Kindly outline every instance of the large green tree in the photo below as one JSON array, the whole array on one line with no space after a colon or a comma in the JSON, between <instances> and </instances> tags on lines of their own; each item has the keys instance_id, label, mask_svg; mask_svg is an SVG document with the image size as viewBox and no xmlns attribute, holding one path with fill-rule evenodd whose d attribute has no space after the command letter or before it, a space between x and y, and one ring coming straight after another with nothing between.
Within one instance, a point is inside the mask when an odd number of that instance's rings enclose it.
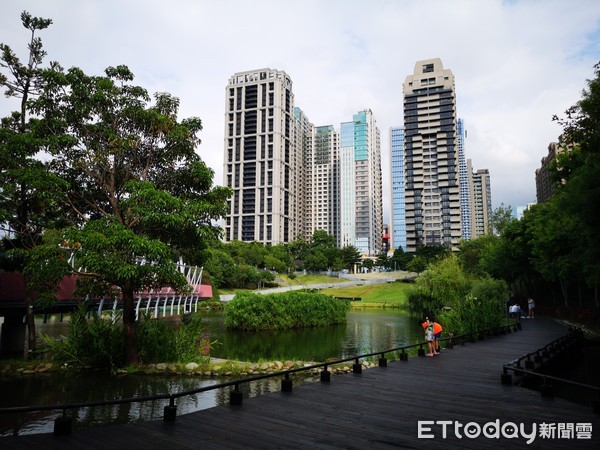
<instances>
[{"instance_id":1,"label":"large green tree","mask_svg":"<svg viewBox=\"0 0 600 450\"><path fill-rule=\"evenodd\" d=\"M135 323L134 292L168 285L182 290L187 282L175 263L180 259L202 265L208 243L219 236L216 220L225 213L226 200L230 193L227 188L213 187L213 171L207 167L196 152L200 141L198 135L202 128L200 118L177 119L179 100L166 93L156 93L153 102L145 89L132 84L134 76L126 66L108 67L104 76L89 76L76 67L67 71L49 70L43 72L43 90L31 107L40 118L34 124L36 134L47 141L46 150L52 155L51 170L67 182L65 213L75 225L61 231L62 246L50 239L29 269L32 275L41 274L52 265L39 266L54 253L59 262L65 253L75 257L72 265L57 264L53 273L73 273L102 285L118 288L124 304L123 321L128 363L137 363L139 359L135 338Z\"/></svg>"},{"instance_id":2,"label":"large green tree","mask_svg":"<svg viewBox=\"0 0 600 450\"><path fill-rule=\"evenodd\" d=\"M64 184L60 179L49 172L45 163L36 156L43 147L44 141L31 132L29 102L37 97L43 88L42 66L46 53L43 48L42 41L35 33L50 26L51 20L32 16L24 11L21 15L22 24L30 33L27 62L23 63L10 46L4 43L0 44L0 85L5 89L4 95L17 101L18 110L0 120L0 225L6 234L0 249L0 254L4 255L0 264L4 270L23 270L29 251L40 244L43 230L49 227L59 226L63 218L59 215L60 193ZM35 325L33 313L33 298L30 289L26 294L26 311L29 349L33 350L36 346ZM51 63L50 67L57 68L57 63Z\"/></svg>"}]
</instances>

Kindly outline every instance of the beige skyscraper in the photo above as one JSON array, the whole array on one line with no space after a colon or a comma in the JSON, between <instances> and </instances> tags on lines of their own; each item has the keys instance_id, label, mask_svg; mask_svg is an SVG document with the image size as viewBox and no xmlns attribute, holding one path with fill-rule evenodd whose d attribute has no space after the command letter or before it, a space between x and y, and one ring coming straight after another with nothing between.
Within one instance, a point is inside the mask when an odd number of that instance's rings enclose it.
<instances>
[{"instance_id":1,"label":"beige skyscraper","mask_svg":"<svg viewBox=\"0 0 600 450\"><path fill-rule=\"evenodd\" d=\"M455 250L461 236L461 211L459 189L459 176L456 101L454 76L451 71L444 68L440 59L436 58L417 62L412 75L407 76L404 85L404 139L406 238L407 252L413 252L422 245L442 245Z\"/></svg>"},{"instance_id":2,"label":"beige skyscraper","mask_svg":"<svg viewBox=\"0 0 600 450\"><path fill-rule=\"evenodd\" d=\"M491 190L490 176L488 169L480 169L473 172L471 160L467 160L467 168L469 176L470 190L471 199L470 202L471 207L470 214L471 214L470 221L471 231L470 235L472 239L491 233L490 221L492 213Z\"/></svg>"},{"instance_id":3,"label":"beige skyscraper","mask_svg":"<svg viewBox=\"0 0 600 450\"><path fill-rule=\"evenodd\" d=\"M294 130L294 101L291 79L285 72L266 68L257 70L237 73L230 77L226 90L224 184L234 190L229 203L229 213L224 219L225 240L257 241L269 244L285 243L294 240L298 232L298 209L297 187L299 181L295 169L301 162L297 158Z\"/></svg>"}]
</instances>

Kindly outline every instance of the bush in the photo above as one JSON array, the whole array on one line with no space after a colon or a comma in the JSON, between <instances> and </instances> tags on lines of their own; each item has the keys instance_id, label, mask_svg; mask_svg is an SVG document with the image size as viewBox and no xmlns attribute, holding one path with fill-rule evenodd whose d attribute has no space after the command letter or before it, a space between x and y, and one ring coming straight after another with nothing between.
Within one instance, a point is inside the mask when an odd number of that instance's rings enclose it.
<instances>
[{"instance_id":1,"label":"bush","mask_svg":"<svg viewBox=\"0 0 600 450\"><path fill-rule=\"evenodd\" d=\"M225 306L225 326L229 328L248 330L265 330L286 329L319 326L346 323L346 313L350 307L348 302L337 300L331 296L318 293L296 292L286 292L284 293L264 295L252 293L241 293L236 295L233 300Z\"/></svg>"},{"instance_id":2,"label":"bush","mask_svg":"<svg viewBox=\"0 0 600 450\"><path fill-rule=\"evenodd\" d=\"M152 319L150 314L146 314L142 319L136 323L136 339L141 359L145 363L158 363L165 362L185 364L191 362L201 363L206 361L209 356L207 352L210 348L211 344L202 324L201 315L186 315L178 327L173 327L163 320L157 319Z\"/></svg>"},{"instance_id":3,"label":"bush","mask_svg":"<svg viewBox=\"0 0 600 450\"><path fill-rule=\"evenodd\" d=\"M77 310L72 313L68 327L67 336L58 339L45 335L41 335L44 345L43 352L53 360L59 363L71 366L82 367L106 368L113 370L124 365L125 361L124 341L122 328L116 324L119 317L112 319L104 319L93 313L89 322L86 317L86 304L81 304Z\"/></svg>"},{"instance_id":4,"label":"bush","mask_svg":"<svg viewBox=\"0 0 600 450\"><path fill-rule=\"evenodd\" d=\"M67 335L59 339L42 335L44 346L42 352L55 362L75 367L88 367L114 370L125 366L124 337L119 315L114 319L101 318L95 312L90 320L86 320L86 305L82 305L72 315L69 323ZM205 362L209 356L211 344L198 315L186 316L179 327L171 327L165 320L152 319L149 312L136 323L136 340L142 361L146 363L172 363Z\"/></svg>"},{"instance_id":5,"label":"bush","mask_svg":"<svg viewBox=\"0 0 600 450\"><path fill-rule=\"evenodd\" d=\"M439 322L444 324L445 330L457 334L475 333L484 330L496 328L503 324L506 317L506 300L508 297L508 290L506 285L502 280L486 279L474 281L470 294L464 299L456 302L448 309L441 314Z\"/></svg>"}]
</instances>

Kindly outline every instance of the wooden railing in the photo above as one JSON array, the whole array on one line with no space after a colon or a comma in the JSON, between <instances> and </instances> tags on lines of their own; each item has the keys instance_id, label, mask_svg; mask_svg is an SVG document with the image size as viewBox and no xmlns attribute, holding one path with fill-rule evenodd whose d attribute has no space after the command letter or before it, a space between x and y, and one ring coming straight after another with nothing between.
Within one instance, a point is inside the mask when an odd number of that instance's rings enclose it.
<instances>
[{"instance_id":1,"label":"wooden railing","mask_svg":"<svg viewBox=\"0 0 600 450\"><path fill-rule=\"evenodd\" d=\"M352 370L354 374L362 373L361 359L378 357L378 367L387 367L387 361L386 355L395 354L400 361L408 361L409 351L416 350L416 355L425 356L426 341L420 343L383 350L287 370L264 374L174 393L168 393L149 396L100 401L11 407L0 408L0 414L14 414L40 411L59 410L63 412L63 416L54 420L54 435L66 435L72 432L72 417L67 416L67 411L81 408L130 403L140 403L159 400L166 400L170 401L164 408L162 421L171 422L176 419L177 411L176 399L218 389L233 387L229 399L231 405L242 405L243 395L240 386L245 383L249 383L269 378L282 377L281 384L281 392L292 392L293 382L289 376L299 372L314 371L320 369L320 381L326 383L331 382L331 373L328 369L333 366L353 361ZM447 337L439 340L446 348L450 349L457 345L476 342L487 338L520 330L519 324L510 324L472 333Z\"/></svg>"}]
</instances>

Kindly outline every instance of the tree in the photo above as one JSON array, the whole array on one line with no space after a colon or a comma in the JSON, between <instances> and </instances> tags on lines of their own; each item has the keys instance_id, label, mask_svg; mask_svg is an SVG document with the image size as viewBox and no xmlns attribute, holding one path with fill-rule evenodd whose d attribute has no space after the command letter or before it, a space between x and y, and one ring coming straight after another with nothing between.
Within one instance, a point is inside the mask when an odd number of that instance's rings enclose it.
<instances>
[{"instance_id":1,"label":"tree","mask_svg":"<svg viewBox=\"0 0 600 450\"><path fill-rule=\"evenodd\" d=\"M410 254L405 252L401 246L394 250L394 254L390 260L390 267L392 267L396 270L407 270L408 263L412 260L413 256Z\"/></svg>"},{"instance_id":2,"label":"tree","mask_svg":"<svg viewBox=\"0 0 600 450\"><path fill-rule=\"evenodd\" d=\"M46 55L40 38L35 33L50 26L52 20L33 17L25 11L21 15L22 24L30 33L28 62L24 65L7 44L0 44L0 67L10 75L0 74L0 86L6 89L5 96L19 99L19 109L0 121L0 185L0 224L9 235L3 240L0 252L10 256L3 260L4 270L15 270L22 271L28 259L28 251L34 248L41 243L41 236L44 229L59 226L62 218L57 212L61 200L60 193L64 187L62 181L47 170L47 165L35 157L45 143L32 134L28 102L36 97L42 91L44 81L41 73L43 60ZM25 300L28 336L28 349L33 350L36 346L36 338L31 289L27 289ZM51 67L58 67L57 63L51 63Z\"/></svg>"},{"instance_id":3,"label":"tree","mask_svg":"<svg viewBox=\"0 0 600 450\"><path fill-rule=\"evenodd\" d=\"M437 259L442 259L446 256L450 254L450 249L441 245L423 245L418 247L414 255L418 257L423 257L428 263L432 262Z\"/></svg>"},{"instance_id":4,"label":"tree","mask_svg":"<svg viewBox=\"0 0 600 450\"><path fill-rule=\"evenodd\" d=\"M345 268L349 270L349 271L353 271L355 266L361 262L361 255L358 249L351 245L346 245L341 250L341 257Z\"/></svg>"},{"instance_id":5,"label":"tree","mask_svg":"<svg viewBox=\"0 0 600 450\"><path fill-rule=\"evenodd\" d=\"M418 274L422 273L427 268L428 264L427 260L425 257L421 256L416 256L413 258L407 263L406 268L409 271L414 272Z\"/></svg>"},{"instance_id":6,"label":"tree","mask_svg":"<svg viewBox=\"0 0 600 450\"><path fill-rule=\"evenodd\" d=\"M515 220L512 214L512 207L509 205L504 207L504 203L500 203L502 204L497 208L492 211L492 215L490 219L491 228L493 233L497 235L501 235L508 224L514 220Z\"/></svg>"},{"instance_id":7,"label":"tree","mask_svg":"<svg viewBox=\"0 0 600 450\"><path fill-rule=\"evenodd\" d=\"M76 266L57 265L56 272L73 273L102 285L117 287L124 302L123 321L128 363L140 362L135 339L135 313L133 294L140 290L168 285L182 290L187 282L175 264L181 257L192 263L202 264L203 251L220 232L214 221L224 214L229 190L212 186L213 171L206 166L196 152L202 127L199 117L177 121L179 100L166 93L156 93L152 104L146 89L130 84L134 77L126 66L106 68L105 76L89 76L79 69L43 71L44 86L39 98L32 103L33 110L40 116L34 127L37 134L48 141L46 149L53 156L51 170L69 184L64 193L67 200L65 212L75 225L62 231L63 245L59 247L52 241L41 251L48 258L53 251L58 260L66 253L74 252ZM39 266L43 261L37 258L28 273L42 272Z\"/></svg>"}]
</instances>

